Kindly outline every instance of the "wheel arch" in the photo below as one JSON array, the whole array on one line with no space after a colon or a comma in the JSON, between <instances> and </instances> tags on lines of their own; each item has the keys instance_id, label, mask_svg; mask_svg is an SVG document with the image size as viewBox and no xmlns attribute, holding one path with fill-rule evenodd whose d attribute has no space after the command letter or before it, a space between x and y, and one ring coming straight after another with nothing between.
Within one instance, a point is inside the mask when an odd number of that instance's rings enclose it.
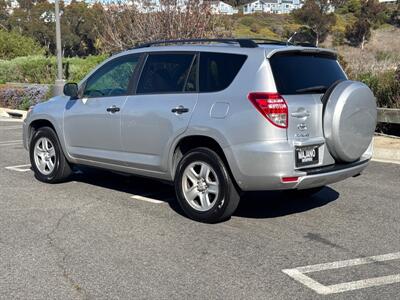
<instances>
[{"instance_id":1,"label":"wheel arch","mask_svg":"<svg viewBox=\"0 0 400 300\"><path fill-rule=\"evenodd\" d=\"M172 159L170 166L171 174L171 178L174 179L175 177L176 169L182 157L188 152L193 149L201 147L207 148L212 150L217 153L222 160L228 171L235 185L238 189L238 186L232 172L231 167L229 163L226 155L223 149L219 143L213 138L208 136L200 135L190 135L183 137L179 140L174 148Z\"/></svg>"},{"instance_id":2,"label":"wheel arch","mask_svg":"<svg viewBox=\"0 0 400 300\"><path fill-rule=\"evenodd\" d=\"M31 140L36 132L41 128L46 127L53 129L58 139L61 146L62 150L68 159L68 157L64 142L64 140L61 135L62 131L55 125L56 123L51 120L47 118L40 117L31 121L28 126L26 132L27 130L27 136L26 138L27 142L27 146L29 147Z\"/></svg>"}]
</instances>

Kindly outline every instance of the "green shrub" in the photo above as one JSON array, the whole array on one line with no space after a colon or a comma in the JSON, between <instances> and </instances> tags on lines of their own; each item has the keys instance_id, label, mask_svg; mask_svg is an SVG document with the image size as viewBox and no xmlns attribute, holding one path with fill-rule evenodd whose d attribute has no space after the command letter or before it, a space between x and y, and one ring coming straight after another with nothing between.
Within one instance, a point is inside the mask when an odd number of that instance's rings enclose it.
<instances>
[{"instance_id":1,"label":"green shrub","mask_svg":"<svg viewBox=\"0 0 400 300\"><path fill-rule=\"evenodd\" d=\"M32 83L45 83L54 82L56 75L56 63L55 58L49 58L41 56L27 56L25 57L18 57L14 59L6 61L0 61L0 81L9 82Z\"/></svg>"},{"instance_id":2,"label":"green shrub","mask_svg":"<svg viewBox=\"0 0 400 300\"><path fill-rule=\"evenodd\" d=\"M35 40L29 37L24 36L16 32L8 32L0 29L0 59L12 59L16 57L22 56L35 55L43 55L44 51Z\"/></svg>"},{"instance_id":3,"label":"green shrub","mask_svg":"<svg viewBox=\"0 0 400 300\"><path fill-rule=\"evenodd\" d=\"M377 99L378 108L379 107L396 108L400 108L400 82L397 74L395 70L391 70L378 74L366 73L358 75L356 79L363 82L369 86L372 90Z\"/></svg>"},{"instance_id":4,"label":"green shrub","mask_svg":"<svg viewBox=\"0 0 400 300\"><path fill-rule=\"evenodd\" d=\"M69 75L66 79L71 82L78 82L84 78L91 70L107 58L107 55L101 55L97 56L89 56L85 58L68 58L67 61L69 64Z\"/></svg>"},{"instance_id":5,"label":"green shrub","mask_svg":"<svg viewBox=\"0 0 400 300\"><path fill-rule=\"evenodd\" d=\"M56 57L32 56L27 56L25 57L20 57L10 60L0 60L0 82L38 83L43 84L47 84L54 83L56 76ZM72 82L78 82L92 69L107 57L105 54L100 56L90 56L86 58L66 58L63 60L64 68L64 73L68 73L65 79Z\"/></svg>"}]
</instances>

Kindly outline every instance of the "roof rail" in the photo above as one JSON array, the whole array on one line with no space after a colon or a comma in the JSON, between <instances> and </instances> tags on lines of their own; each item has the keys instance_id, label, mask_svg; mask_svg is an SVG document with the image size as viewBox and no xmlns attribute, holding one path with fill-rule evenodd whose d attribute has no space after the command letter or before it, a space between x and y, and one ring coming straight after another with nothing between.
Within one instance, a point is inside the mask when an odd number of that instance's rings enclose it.
<instances>
[{"instance_id":1,"label":"roof rail","mask_svg":"<svg viewBox=\"0 0 400 300\"><path fill-rule=\"evenodd\" d=\"M291 43L286 41L282 41L273 39L261 38L251 38L251 40L257 42L257 44L269 44L284 45L288 46L289 45L294 45Z\"/></svg>"},{"instance_id":2,"label":"roof rail","mask_svg":"<svg viewBox=\"0 0 400 300\"><path fill-rule=\"evenodd\" d=\"M210 42L218 43L233 44L237 43L240 47L245 48L257 48L258 44L252 39L236 38L238 39L232 38L218 38L214 39L192 39L170 40L163 40L152 42L141 44L135 47L135 49L140 48L144 48L162 44L175 44L196 43L212 43Z\"/></svg>"}]
</instances>

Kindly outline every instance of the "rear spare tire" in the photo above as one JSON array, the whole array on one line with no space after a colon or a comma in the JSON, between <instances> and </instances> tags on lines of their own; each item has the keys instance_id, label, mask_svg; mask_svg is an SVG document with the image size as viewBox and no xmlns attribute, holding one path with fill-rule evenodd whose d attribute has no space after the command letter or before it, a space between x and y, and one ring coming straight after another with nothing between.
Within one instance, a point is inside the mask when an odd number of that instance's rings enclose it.
<instances>
[{"instance_id":1,"label":"rear spare tire","mask_svg":"<svg viewBox=\"0 0 400 300\"><path fill-rule=\"evenodd\" d=\"M377 119L377 111L375 98L371 90L364 83L346 80L336 84L336 85L325 100L323 126L327 146L332 156L339 162L353 162L359 159L368 148L372 140L376 125Z\"/></svg>"}]
</instances>

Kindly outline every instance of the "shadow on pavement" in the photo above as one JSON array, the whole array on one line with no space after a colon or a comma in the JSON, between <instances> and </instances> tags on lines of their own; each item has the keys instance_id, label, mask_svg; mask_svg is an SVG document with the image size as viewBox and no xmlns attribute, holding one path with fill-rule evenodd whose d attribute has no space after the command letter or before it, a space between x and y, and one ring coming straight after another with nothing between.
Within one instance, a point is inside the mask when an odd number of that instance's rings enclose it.
<instances>
[{"instance_id":1,"label":"shadow on pavement","mask_svg":"<svg viewBox=\"0 0 400 300\"><path fill-rule=\"evenodd\" d=\"M299 196L294 193L282 192L258 192L246 193L242 198L238 208L234 216L246 218L273 218L302 212L314 209L325 205L339 198L339 193L329 187L325 187L319 192L310 196ZM79 167L71 179L77 181L92 185L99 186L104 188L139 196L146 197L166 202L177 214L184 215L176 199L174 188L171 184L161 182L156 180L129 175L125 175L119 174L105 170L87 167Z\"/></svg>"},{"instance_id":2,"label":"shadow on pavement","mask_svg":"<svg viewBox=\"0 0 400 300\"><path fill-rule=\"evenodd\" d=\"M339 193L329 187L322 188L322 190L315 194L307 196L296 195L294 190L293 192L256 192L247 194L242 197L240 204L234 215L239 217L252 218L273 218L302 212L314 209L325 205L338 199L339 197Z\"/></svg>"}]
</instances>

